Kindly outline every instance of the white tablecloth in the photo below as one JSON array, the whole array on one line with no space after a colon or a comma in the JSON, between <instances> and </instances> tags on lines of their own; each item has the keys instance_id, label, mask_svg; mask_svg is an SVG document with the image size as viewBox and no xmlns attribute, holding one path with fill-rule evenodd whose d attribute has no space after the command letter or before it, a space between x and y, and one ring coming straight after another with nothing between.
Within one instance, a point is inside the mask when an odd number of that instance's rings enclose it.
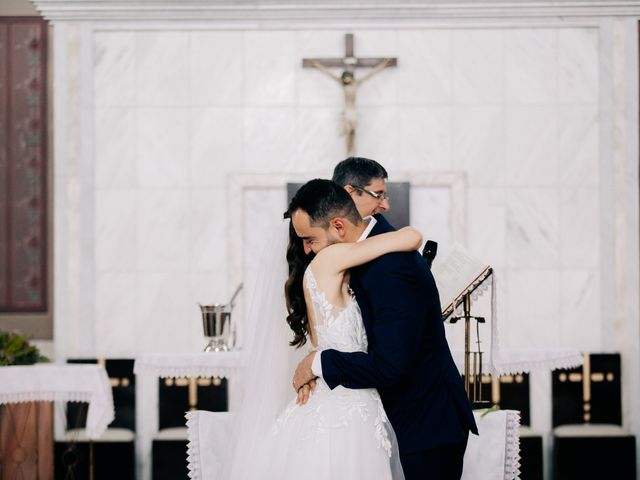
<instances>
[{"instance_id":1,"label":"white tablecloth","mask_svg":"<svg viewBox=\"0 0 640 480\"><path fill-rule=\"evenodd\" d=\"M92 439L100 437L114 418L114 410L111 386L105 368L98 365L67 365L40 364L29 366L12 366L0 367L0 404L39 401L85 402L89 404L87 415L86 430L87 436Z\"/></svg>"},{"instance_id":2,"label":"white tablecloth","mask_svg":"<svg viewBox=\"0 0 640 480\"><path fill-rule=\"evenodd\" d=\"M149 373L161 378L182 377L217 377L228 378L237 373L239 368L242 364L243 356L242 351L231 351L227 352L205 352L183 353L152 353L144 354L136 358L134 369L135 374Z\"/></svg>"},{"instance_id":3,"label":"white tablecloth","mask_svg":"<svg viewBox=\"0 0 640 480\"><path fill-rule=\"evenodd\" d=\"M513 480L519 477L520 456L519 437L520 413L513 410L502 410L500 411L491 411L483 415L481 411L474 412L480 435L470 434L464 461L463 480ZM188 461L189 477L195 480L208 479L215 480L219 478L220 464L225 460L227 443L233 423L233 416L229 413L195 411L187 413L188 439Z\"/></svg>"},{"instance_id":4,"label":"white tablecloth","mask_svg":"<svg viewBox=\"0 0 640 480\"><path fill-rule=\"evenodd\" d=\"M519 430L520 424L520 412L513 410L488 411L484 416L482 411L473 411L478 429L479 435L470 434L464 460L462 480L511 480L519 478L520 456Z\"/></svg>"}]
</instances>

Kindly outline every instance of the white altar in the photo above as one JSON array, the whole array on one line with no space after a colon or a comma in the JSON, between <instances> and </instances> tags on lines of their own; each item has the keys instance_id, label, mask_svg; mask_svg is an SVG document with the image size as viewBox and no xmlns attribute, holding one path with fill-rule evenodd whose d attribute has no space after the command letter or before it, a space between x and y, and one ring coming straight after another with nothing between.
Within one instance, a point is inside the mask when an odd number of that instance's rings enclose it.
<instances>
[{"instance_id":1,"label":"white altar","mask_svg":"<svg viewBox=\"0 0 640 480\"><path fill-rule=\"evenodd\" d=\"M108 377L104 367L97 365L63 365L40 364L29 366L14 366L0 367L0 404L41 401L68 402L85 402L89 404L87 415L86 434L91 440L100 437L105 431L114 418L114 412L112 392Z\"/></svg>"}]
</instances>

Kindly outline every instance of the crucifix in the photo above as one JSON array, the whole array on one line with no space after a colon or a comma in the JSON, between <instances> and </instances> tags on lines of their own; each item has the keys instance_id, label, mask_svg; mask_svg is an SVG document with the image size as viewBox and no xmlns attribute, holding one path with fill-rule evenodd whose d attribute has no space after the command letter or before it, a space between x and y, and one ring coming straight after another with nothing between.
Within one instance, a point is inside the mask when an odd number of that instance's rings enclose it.
<instances>
[{"instance_id":1,"label":"crucifix","mask_svg":"<svg viewBox=\"0 0 640 480\"><path fill-rule=\"evenodd\" d=\"M339 83L343 88L345 105L342 115L342 129L341 134L346 137L347 155L350 156L354 154L355 142L355 135L357 124L356 99L357 87L377 73L388 67L397 67L397 58L357 58L354 54L354 41L353 34L345 34L345 58L303 58L303 68L315 68ZM366 74L359 78L355 77L355 68L371 68ZM338 68L343 70L339 76L329 69Z\"/></svg>"}]
</instances>

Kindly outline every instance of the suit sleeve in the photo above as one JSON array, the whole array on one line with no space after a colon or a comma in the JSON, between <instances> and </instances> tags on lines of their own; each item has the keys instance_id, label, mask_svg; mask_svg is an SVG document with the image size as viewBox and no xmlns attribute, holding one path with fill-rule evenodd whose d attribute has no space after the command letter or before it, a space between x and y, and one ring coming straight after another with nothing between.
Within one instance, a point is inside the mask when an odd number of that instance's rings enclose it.
<instances>
[{"instance_id":1,"label":"suit sleeve","mask_svg":"<svg viewBox=\"0 0 640 480\"><path fill-rule=\"evenodd\" d=\"M413 255L405 253L392 253L375 260L361 279L363 289L366 293L366 298L357 300L368 302L373 316L373 331L370 339L369 352L341 352L334 350L324 350L321 355L323 378L332 389L339 385L349 388L373 388L388 387L398 383L409 376L423 340L423 331L425 327L425 316L431 302L438 301L434 282L427 282Z\"/></svg>"}]
</instances>

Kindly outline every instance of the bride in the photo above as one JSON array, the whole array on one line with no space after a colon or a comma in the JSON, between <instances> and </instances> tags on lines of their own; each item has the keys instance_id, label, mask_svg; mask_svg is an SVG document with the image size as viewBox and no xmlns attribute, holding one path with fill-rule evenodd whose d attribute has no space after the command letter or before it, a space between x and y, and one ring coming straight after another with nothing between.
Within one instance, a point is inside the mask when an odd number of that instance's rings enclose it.
<instances>
[{"instance_id":1,"label":"bride","mask_svg":"<svg viewBox=\"0 0 640 480\"><path fill-rule=\"evenodd\" d=\"M274 304L262 293L262 301L254 301L253 313L259 315L264 322L256 319L254 358L249 362L243 406L240 410L232 459L222 478L241 479L288 479L299 478L325 480L337 478L395 480L404 478L394 434L377 391L373 389L348 389L341 386L331 390L320 377L311 396L304 388L275 416L276 410L283 398L284 386L291 388L288 381L296 361L284 353L287 346L277 343L282 333L278 325L264 325L278 319L265 314L265 307L273 311ZM321 241L298 237L294 228L295 218L289 224L289 241L287 256L289 276L285 286L287 315L280 317L283 325L285 317L294 335L290 345L300 347L309 342L313 350L333 349L346 352L367 351L367 339L360 310L349 288L349 269L366 263L386 253L417 250L422 242L422 236L411 227L371 237L356 243L334 243L330 237ZM347 192L340 187L335 189L335 194L344 196L346 209L335 214L359 226L363 221ZM268 279L262 278L258 289L268 291ZM262 274L272 275L276 273L271 270Z\"/></svg>"}]
</instances>

